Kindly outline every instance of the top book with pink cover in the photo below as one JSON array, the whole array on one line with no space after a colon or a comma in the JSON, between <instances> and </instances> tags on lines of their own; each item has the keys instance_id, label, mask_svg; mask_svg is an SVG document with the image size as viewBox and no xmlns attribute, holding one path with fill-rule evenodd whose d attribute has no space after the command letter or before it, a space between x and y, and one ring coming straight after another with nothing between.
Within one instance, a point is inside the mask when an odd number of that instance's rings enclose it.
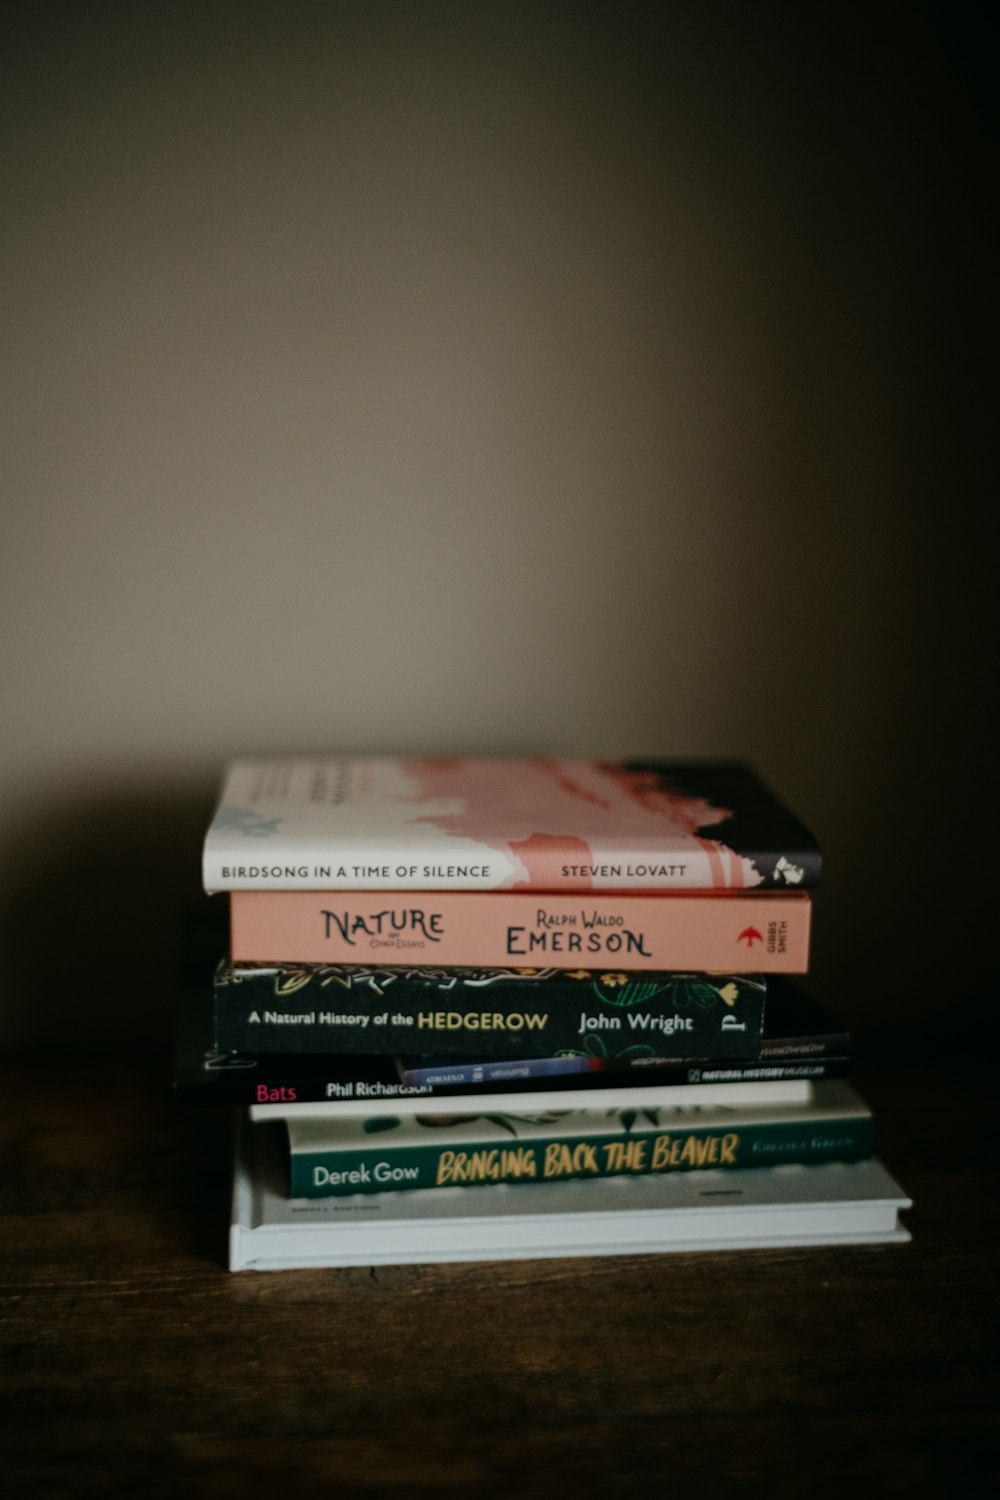
<instances>
[{"instance_id":1,"label":"top book with pink cover","mask_svg":"<svg viewBox=\"0 0 1000 1500\"><path fill-rule=\"evenodd\" d=\"M810 888L820 880L820 853L816 841L746 765L728 763L521 758L418 758L306 756L237 760L228 767L221 800L204 843L203 877L206 890L302 890L743 891Z\"/></svg>"}]
</instances>

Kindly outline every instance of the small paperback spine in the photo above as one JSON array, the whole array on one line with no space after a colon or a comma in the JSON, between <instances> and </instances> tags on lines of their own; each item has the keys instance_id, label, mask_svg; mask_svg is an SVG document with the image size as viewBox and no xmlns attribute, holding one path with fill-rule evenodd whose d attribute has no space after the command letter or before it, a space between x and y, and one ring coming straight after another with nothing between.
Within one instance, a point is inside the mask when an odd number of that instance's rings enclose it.
<instances>
[{"instance_id":1,"label":"small paperback spine","mask_svg":"<svg viewBox=\"0 0 1000 1500\"><path fill-rule=\"evenodd\" d=\"M284 965L357 963L406 964L411 966L544 965L564 970L597 965L629 971L718 972L803 973L807 972L811 907L809 894L681 894L584 897L501 892L455 893L240 891L230 894L232 962Z\"/></svg>"},{"instance_id":2,"label":"small paperback spine","mask_svg":"<svg viewBox=\"0 0 1000 1500\"><path fill-rule=\"evenodd\" d=\"M873 1153L872 1115L846 1085L840 1085L842 1103L760 1112L759 1119L738 1110L696 1110L658 1107L529 1117L496 1115L481 1119L384 1118L335 1121L288 1118L293 1198L489 1183L527 1183L621 1175L643 1175L712 1168L740 1168L864 1159Z\"/></svg>"},{"instance_id":3,"label":"small paperback spine","mask_svg":"<svg viewBox=\"0 0 1000 1500\"><path fill-rule=\"evenodd\" d=\"M498 1062L485 1070L460 1062L453 1075L462 1081L431 1083L417 1077L418 1068L388 1059L343 1059L312 1054L299 1057L217 1053L209 1049L195 1065L178 1074L174 1091L180 1103L195 1106L272 1106L279 1114L287 1104L324 1108L332 1102L338 1110L342 1100L364 1112L384 1102L397 1110L401 1103L421 1109L433 1104L450 1108L520 1108L523 1096L542 1087L566 1109L586 1096L603 1100L605 1091L627 1087L639 1099L643 1091L680 1091L692 1102L731 1098L734 1089L743 1092L743 1101L774 1102L788 1087L801 1092L816 1082L844 1077L851 1071L850 1058L834 1057L766 1063L753 1060L714 1066L687 1061L617 1060L608 1065L591 1058L581 1067L575 1058L552 1074L529 1072L535 1063Z\"/></svg>"},{"instance_id":4,"label":"small paperback spine","mask_svg":"<svg viewBox=\"0 0 1000 1500\"><path fill-rule=\"evenodd\" d=\"M608 972L583 970L411 969L332 965L296 968L222 965L216 972L214 986L215 1044L221 1052L378 1054L429 1053L444 1057L475 1055L485 1058L549 1058L564 1049L616 1058L753 1057L760 1051L766 988L763 978L737 975Z\"/></svg>"},{"instance_id":5,"label":"small paperback spine","mask_svg":"<svg viewBox=\"0 0 1000 1500\"><path fill-rule=\"evenodd\" d=\"M563 1055L555 1058L481 1061L457 1060L450 1062L401 1059L401 1081L408 1086L426 1085L437 1089L515 1084L538 1077L573 1077L575 1086L587 1088L588 1082L599 1086L593 1075L626 1075L629 1083L641 1082L644 1073L661 1085L689 1085L727 1083L763 1083L794 1080L815 1081L843 1077L851 1070L847 1057L777 1061L732 1059L719 1063L715 1062L638 1057L603 1058L590 1055Z\"/></svg>"},{"instance_id":6,"label":"small paperback spine","mask_svg":"<svg viewBox=\"0 0 1000 1500\"><path fill-rule=\"evenodd\" d=\"M807 1077L790 1079L783 1073L774 1079L686 1085L673 1078L664 1083L648 1071L638 1075L593 1072L558 1075L532 1081L492 1082L470 1087L388 1084L361 1079L328 1084L322 1101L303 1102L289 1089L283 1099L258 1088L258 1102L250 1105L251 1119L257 1121L303 1115L333 1118L370 1115L373 1110L390 1110L395 1115L427 1115L427 1105L436 1105L432 1113L479 1114L491 1094L502 1108L523 1113L565 1109L570 1102L596 1107L598 1100L605 1108L692 1104L763 1105L809 1103L816 1085Z\"/></svg>"}]
</instances>

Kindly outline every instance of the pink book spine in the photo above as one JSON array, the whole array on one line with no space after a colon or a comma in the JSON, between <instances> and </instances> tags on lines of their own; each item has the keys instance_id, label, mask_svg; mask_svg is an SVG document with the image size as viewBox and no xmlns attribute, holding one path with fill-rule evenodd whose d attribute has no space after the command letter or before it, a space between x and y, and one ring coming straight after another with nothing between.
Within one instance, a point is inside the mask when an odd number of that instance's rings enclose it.
<instances>
[{"instance_id":1,"label":"pink book spine","mask_svg":"<svg viewBox=\"0 0 1000 1500\"><path fill-rule=\"evenodd\" d=\"M320 963L406 964L417 966L500 966L638 970L800 973L807 972L811 905L808 894L772 895L682 894L585 897L553 894L506 893L243 891L230 894L232 961L283 964Z\"/></svg>"}]
</instances>

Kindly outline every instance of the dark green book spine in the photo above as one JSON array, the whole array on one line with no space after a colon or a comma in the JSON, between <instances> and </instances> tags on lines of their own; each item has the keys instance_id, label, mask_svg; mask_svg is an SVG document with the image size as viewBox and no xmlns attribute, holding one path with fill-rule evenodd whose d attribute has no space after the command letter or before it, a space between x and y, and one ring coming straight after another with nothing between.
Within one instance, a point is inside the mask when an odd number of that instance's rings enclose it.
<instances>
[{"instance_id":1,"label":"dark green book spine","mask_svg":"<svg viewBox=\"0 0 1000 1500\"><path fill-rule=\"evenodd\" d=\"M291 1196L308 1197L491 1183L525 1183L620 1175L641 1175L710 1168L736 1168L860 1160L873 1153L873 1123L869 1115L840 1118L704 1127L681 1125L674 1129L636 1129L610 1136L603 1134L514 1138L507 1141L392 1146L374 1141L369 1148L291 1151Z\"/></svg>"}]
</instances>

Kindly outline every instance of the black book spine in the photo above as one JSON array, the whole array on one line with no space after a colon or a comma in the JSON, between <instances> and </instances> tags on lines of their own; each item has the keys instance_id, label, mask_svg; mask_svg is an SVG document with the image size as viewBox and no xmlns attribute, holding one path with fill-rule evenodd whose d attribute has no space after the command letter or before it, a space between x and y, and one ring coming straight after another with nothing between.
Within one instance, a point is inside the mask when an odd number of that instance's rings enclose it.
<instances>
[{"instance_id":1,"label":"black book spine","mask_svg":"<svg viewBox=\"0 0 1000 1500\"><path fill-rule=\"evenodd\" d=\"M598 1058L744 1058L758 1055L763 1034L766 986L761 976L648 973L479 970L405 971L324 966L296 968L220 966L215 976L213 1005L215 1046L222 1052L387 1055L406 1053L509 1059L546 1058L565 1051Z\"/></svg>"}]
</instances>

